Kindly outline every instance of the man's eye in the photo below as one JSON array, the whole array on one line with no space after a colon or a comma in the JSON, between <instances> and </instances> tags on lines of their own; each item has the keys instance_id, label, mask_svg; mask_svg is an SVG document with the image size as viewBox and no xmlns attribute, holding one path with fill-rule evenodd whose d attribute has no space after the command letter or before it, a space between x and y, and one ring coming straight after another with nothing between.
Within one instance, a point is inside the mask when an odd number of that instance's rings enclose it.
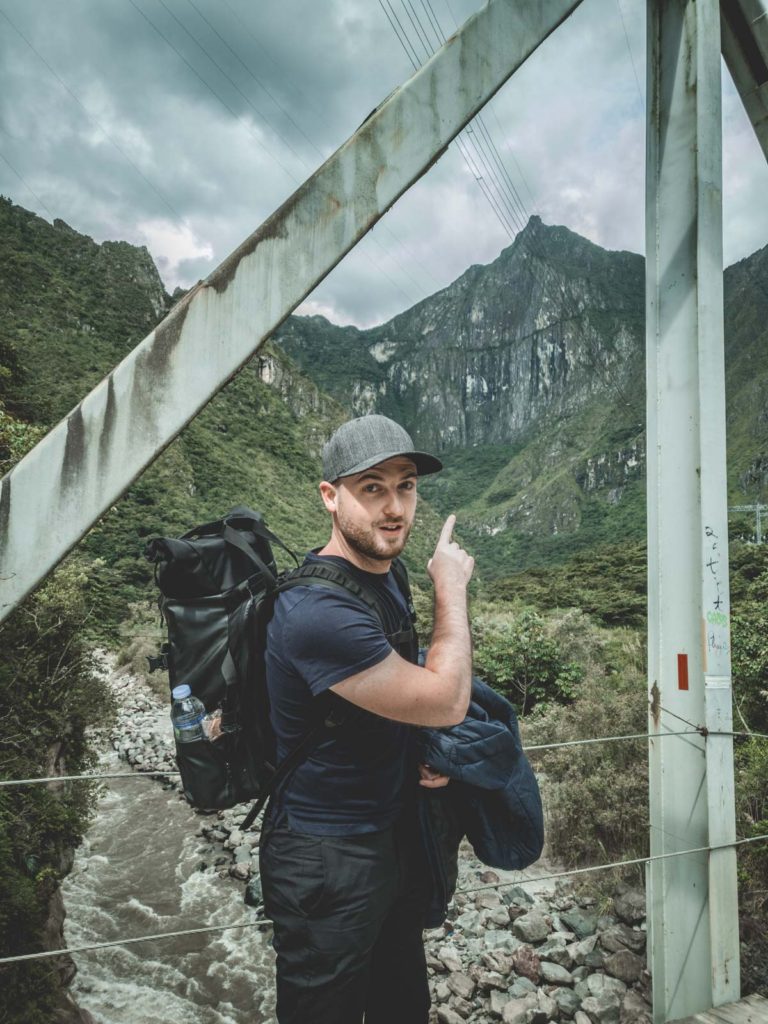
<instances>
[{"instance_id":1,"label":"man's eye","mask_svg":"<svg viewBox=\"0 0 768 1024\"><path fill-rule=\"evenodd\" d=\"M401 485L401 489L409 491L414 489L416 485L414 481L408 480L410 481L404 481Z\"/></svg>"},{"instance_id":2,"label":"man's eye","mask_svg":"<svg viewBox=\"0 0 768 1024\"><path fill-rule=\"evenodd\" d=\"M378 485L374 484L369 484L364 487L365 491L369 493L375 493L378 489Z\"/></svg>"}]
</instances>

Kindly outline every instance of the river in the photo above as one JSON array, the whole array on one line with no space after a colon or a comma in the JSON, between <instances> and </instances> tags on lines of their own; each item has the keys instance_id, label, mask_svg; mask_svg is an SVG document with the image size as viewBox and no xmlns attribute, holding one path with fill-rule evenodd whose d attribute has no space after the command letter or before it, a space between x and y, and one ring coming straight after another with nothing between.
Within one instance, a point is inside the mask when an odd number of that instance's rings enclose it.
<instances>
[{"instance_id":1,"label":"river","mask_svg":"<svg viewBox=\"0 0 768 1024\"><path fill-rule=\"evenodd\" d=\"M165 790L157 782L141 777L112 781L98 805L97 815L63 885L67 919L64 935L69 946L217 924L232 924L256 921L254 909L244 906L242 886L228 879L220 879L212 864L218 852L195 835L201 823L174 791ZM72 987L73 996L102 1024L265 1024L274 1020L274 971L270 931L251 927L206 935L154 941L76 954L78 973ZM114 755L106 755L101 769L106 772L126 768Z\"/></svg>"}]
</instances>

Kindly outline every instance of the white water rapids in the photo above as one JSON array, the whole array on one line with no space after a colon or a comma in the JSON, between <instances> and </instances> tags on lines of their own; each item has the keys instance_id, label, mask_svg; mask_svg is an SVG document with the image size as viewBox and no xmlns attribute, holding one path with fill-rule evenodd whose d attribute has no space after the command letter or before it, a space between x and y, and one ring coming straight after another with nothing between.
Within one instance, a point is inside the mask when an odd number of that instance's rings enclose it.
<instances>
[{"instance_id":1,"label":"white water rapids","mask_svg":"<svg viewBox=\"0 0 768 1024\"><path fill-rule=\"evenodd\" d=\"M214 859L220 852L195 835L201 822L177 796L149 778L113 780L98 806L98 813L77 856L73 870L63 885L67 918L64 936L69 946L210 925L256 921L255 911L243 904L243 887L211 871ZM274 1020L274 971L270 932L253 927L205 935L161 940L76 954L78 973L72 987L74 998L102 1024L265 1024ZM106 755L103 765L104 772L125 768L115 755ZM199 871L201 863L208 864L208 871Z\"/></svg>"}]
</instances>

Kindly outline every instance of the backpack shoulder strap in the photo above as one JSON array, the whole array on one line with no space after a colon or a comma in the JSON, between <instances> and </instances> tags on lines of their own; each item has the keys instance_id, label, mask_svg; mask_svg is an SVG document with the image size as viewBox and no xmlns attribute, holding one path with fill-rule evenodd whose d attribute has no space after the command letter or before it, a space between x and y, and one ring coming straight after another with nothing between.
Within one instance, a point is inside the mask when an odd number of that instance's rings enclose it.
<instances>
[{"instance_id":1,"label":"backpack shoulder strap","mask_svg":"<svg viewBox=\"0 0 768 1024\"><path fill-rule=\"evenodd\" d=\"M311 563L297 568L281 576L276 587L276 593L299 586L320 585L345 591L356 597L374 611L383 623L386 616L383 603L373 590L361 584L338 566L330 563Z\"/></svg>"}]
</instances>

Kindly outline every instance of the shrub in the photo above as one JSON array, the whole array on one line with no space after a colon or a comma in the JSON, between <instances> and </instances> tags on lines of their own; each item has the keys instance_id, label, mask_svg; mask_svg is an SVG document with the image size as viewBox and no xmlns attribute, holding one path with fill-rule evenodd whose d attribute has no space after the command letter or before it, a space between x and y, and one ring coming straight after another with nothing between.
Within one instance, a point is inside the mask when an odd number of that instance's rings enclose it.
<instances>
[{"instance_id":1,"label":"shrub","mask_svg":"<svg viewBox=\"0 0 768 1024\"><path fill-rule=\"evenodd\" d=\"M540 707L550 702L561 704L571 700L582 677L582 668L573 661L567 661L545 620L534 611L527 609L518 614L485 612L478 615L473 624L474 662L476 673L516 705L521 716L525 716L536 706Z\"/></svg>"}]
</instances>

